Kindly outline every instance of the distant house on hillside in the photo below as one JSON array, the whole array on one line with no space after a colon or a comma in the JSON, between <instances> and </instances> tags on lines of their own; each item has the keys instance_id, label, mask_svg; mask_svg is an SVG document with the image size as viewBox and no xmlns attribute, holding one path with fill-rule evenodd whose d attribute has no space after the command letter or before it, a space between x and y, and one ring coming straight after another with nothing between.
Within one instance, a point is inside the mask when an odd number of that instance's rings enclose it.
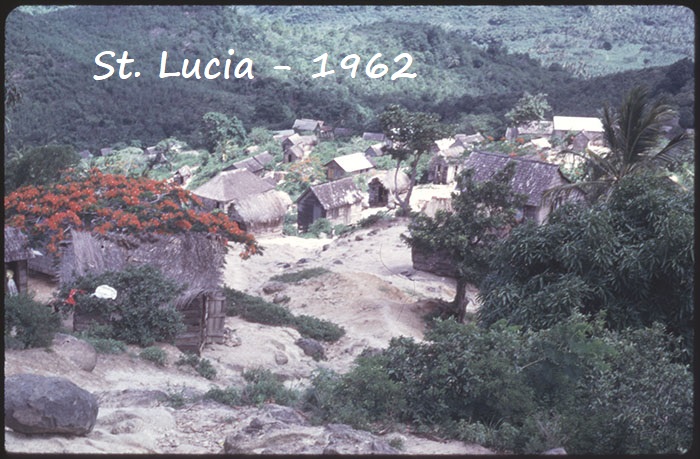
<instances>
[{"instance_id":1,"label":"distant house on hillside","mask_svg":"<svg viewBox=\"0 0 700 459\"><path fill-rule=\"evenodd\" d=\"M351 175L356 175L368 172L376 167L368 159L362 152L337 157L325 164L326 172L328 180L336 180Z\"/></svg>"},{"instance_id":2,"label":"distant house on hillside","mask_svg":"<svg viewBox=\"0 0 700 459\"><path fill-rule=\"evenodd\" d=\"M104 157L107 156L111 155L113 153L113 149L108 147L104 148L101 148L99 154L99 155Z\"/></svg>"},{"instance_id":3,"label":"distant house on hillside","mask_svg":"<svg viewBox=\"0 0 700 459\"><path fill-rule=\"evenodd\" d=\"M337 127L333 129L333 134L336 139L342 138L346 138L350 137L354 135L355 131L351 129L342 127Z\"/></svg>"},{"instance_id":4,"label":"distant house on hillside","mask_svg":"<svg viewBox=\"0 0 700 459\"><path fill-rule=\"evenodd\" d=\"M14 227L4 226L4 280L5 292L8 292L8 283L11 277L19 293L26 293L28 281L28 260L33 257L32 251L30 250L28 238L20 229Z\"/></svg>"},{"instance_id":5,"label":"distant house on hillside","mask_svg":"<svg viewBox=\"0 0 700 459\"><path fill-rule=\"evenodd\" d=\"M574 135L570 142L570 148L576 151L584 151L589 142L601 140L605 131L602 122L599 118L591 117L581 117L553 116L553 137L563 138L567 135Z\"/></svg>"},{"instance_id":6,"label":"distant house on hillside","mask_svg":"<svg viewBox=\"0 0 700 459\"><path fill-rule=\"evenodd\" d=\"M553 133L553 121L538 120L518 124L520 125L507 128L505 137L507 141L514 142L519 137L528 140L534 138L550 138Z\"/></svg>"},{"instance_id":7,"label":"distant house on hillside","mask_svg":"<svg viewBox=\"0 0 700 459\"><path fill-rule=\"evenodd\" d=\"M259 176L263 174L265 170L265 166L273 161L274 157L273 155L266 151L249 158L235 162L223 170L225 171L239 169L245 169Z\"/></svg>"},{"instance_id":8,"label":"distant house on hillside","mask_svg":"<svg viewBox=\"0 0 700 459\"><path fill-rule=\"evenodd\" d=\"M318 127L325 125L323 121L311 119L295 119L292 129L298 134L305 134L314 133Z\"/></svg>"},{"instance_id":9,"label":"distant house on hillside","mask_svg":"<svg viewBox=\"0 0 700 459\"><path fill-rule=\"evenodd\" d=\"M433 142L433 144L430 149L430 153L434 154L440 152L438 151L443 151L449 148L454 144L455 140L454 138L443 138L445 139L440 139Z\"/></svg>"},{"instance_id":10,"label":"distant house on hillside","mask_svg":"<svg viewBox=\"0 0 700 459\"><path fill-rule=\"evenodd\" d=\"M321 218L325 218L336 224L350 224L355 222L361 215L363 195L356 186L351 176L341 179L309 187L297 200L298 217L297 221L300 231L306 232L313 222Z\"/></svg>"},{"instance_id":11,"label":"distant house on hillside","mask_svg":"<svg viewBox=\"0 0 700 459\"><path fill-rule=\"evenodd\" d=\"M450 146L450 148L460 146L466 149L471 149L475 145L483 142L486 140L481 133L477 133L472 135L460 134L456 134L454 137L454 142Z\"/></svg>"},{"instance_id":12,"label":"distant house on hillside","mask_svg":"<svg viewBox=\"0 0 700 459\"><path fill-rule=\"evenodd\" d=\"M410 185L410 177L400 170L397 175L396 170L390 170L388 171L378 171L368 183L369 203L369 207L384 207L389 205L389 203L396 202L395 196L398 194L399 196L407 192Z\"/></svg>"},{"instance_id":13,"label":"distant house on hillside","mask_svg":"<svg viewBox=\"0 0 700 459\"><path fill-rule=\"evenodd\" d=\"M516 162L515 172L511 184L513 193L523 194L527 196L527 201L522 211L523 219L532 219L538 224L542 224L553 210L567 201L574 201L583 200L585 196L582 190L576 188L569 190L560 197L554 200L545 196L547 191L571 182L561 173L558 165L530 159L517 158L489 152L473 152L465 162L464 169L474 169L473 179L480 182L489 180L499 171L512 161Z\"/></svg>"},{"instance_id":14,"label":"distant house on hillside","mask_svg":"<svg viewBox=\"0 0 700 459\"><path fill-rule=\"evenodd\" d=\"M276 190L272 184L258 177L245 168L221 172L208 182L192 192L202 199L205 208L209 210L220 209L224 212L244 230L253 233L281 232L286 212L292 202L287 194Z\"/></svg>"},{"instance_id":15,"label":"distant house on hillside","mask_svg":"<svg viewBox=\"0 0 700 459\"><path fill-rule=\"evenodd\" d=\"M176 171L173 175L170 180L177 185L184 186L187 182L192 176L192 173L190 167L186 165L184 165Z\"/></svg>"},{"instance_id":16,"label":"distant house on hillside","mask_svg":"<svg viewBox=\"0 0 700 459\"><path fill-rule=\"evenodd\" d=\"M278 141L282 141L288 137L296 133L293 129L289 129L287 130L282 130L273 132L273 140Z\"/></svg>"},{"instance_id":17,"label":"distant house on hillside","mask_svg":"<svg viewBox=\"0 0 700 459\"><path fill-rule=\"evenodd\" d=\"M428 167L428 181L437 184L448 184L454 182L457 175L460 171L463 162L462 158L466 148L460 145L458 146L452 146L444 150L439 151L431 157Z\"/></svg>"},{"instance_id":18,"label":"distant house on hillside","mask_svg":"<svg viewBox=\"0 0 700 459\"><path fill-rule=\"evenodd\" d=\"M361 139L370 141L386 143L388 139L384 133L380 133L364 132Z\"/></svg>"},{"instance_id":19,"label":"distant house on hillside","mask_svg":"<svg viewBox=\"0 0 700 459\"><path fill-rule=\"evenodd\" d=\"M382 143L378 143L372 145L366 149L364 153L366 157L370 158L383 156L384 155L383 146L386 144Z\"/></svg>"},{"instance_id":20,"label":"distant house on hillside","mask_svg":"<svg viewBox=\"0 0 700 459\"><path fill-rule=\"evenodd\" d=\"M313 148L318 142L316 135L303 136L296 133L282 140L282 146L284 162L294 162L305 157Z\"/></svg>"}]
</instances>

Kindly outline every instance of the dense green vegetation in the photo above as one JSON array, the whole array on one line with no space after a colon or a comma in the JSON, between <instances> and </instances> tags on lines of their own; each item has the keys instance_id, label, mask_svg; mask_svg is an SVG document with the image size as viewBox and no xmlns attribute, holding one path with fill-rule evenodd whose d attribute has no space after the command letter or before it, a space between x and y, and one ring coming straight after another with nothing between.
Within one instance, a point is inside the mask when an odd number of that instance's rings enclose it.
<instances>
[{"instance_id":1,"label":"dense green vegetation","mask_svg":"<svg viewBox=\"0 0 700 459\"><path fill-rule=\"evenodd\" d=\"M206 113L219 113L240 122L247 132L256 127L289 128L296 117L316 118L360 131L378 129L377 115L387 104L399 102L411 111L434 112L463 131L488 128L493 136L502 136L505 114L525 92L546 93L554 114L594 116L606 100L614 100L632 84L645 81L655 94L667 94L680 109L682 126L693 126L693 63L687 58L668 67L649 67L692 55L679 37L693 37L681 7L627 7L621 10L595 8L535 7L531 19L516 27L521 10L499 7L453 10L437 7L324 7L320 8L181 6L83 6L30 15L21 9L13 11L6 22L6 153L55 142L93 150L125 141L148 146L166 138L177 137L200 149L213 141L202 121ZM202 67L211 58L225 59L229 48L235 49L232 68L244 57L253 58L255 79L203 80L158 77L162 50L168 50L169 71L184 59L203 59ZM581 62L605 66L605 75L581 80L560 64L542 65L514 46L533 37L525 29L547 22L550 30L540 32L544 47L558 50L553 55L571 55ZM126 49L141 73L141 78L96 80L91 77L105 71L94 64L95 56L106 49L119 54ZM393 58L404 52L412 54L415 79L370 79L363 73L368 60L377 53L384 55L377 61L394 67ZM639 57L639 46L647 47L648 63L622 67L626 73L608 74L621 69L609 56L614 52ZM344 55L357 53L362 60L356 79L337 65ZM321 67L312 60L328 52L328 66L337 72L324 78L310 78ZM290 73L273 70L274 65L290 65ZM613 43L610 52L598 48L603 42ZM578 55L581 48L596 50L592 55ZM589 33L594 23L596 32L583 41L577 39ZM420 16L426 23L413 23ZM664 26L672 19L674 28ZM549 38L560 45L547 44Z\"/></svg>"},{"instance_id":2,"label":"dense green vegetation","mask_svg":"<svg viewBox=\"0 0 700 459\"><path fill-rule=\"evenodd\" d=\"M35 300L32 296L24 294L14 296L6 295L4 299L4 344L7 349L21 349L37 347L49 347L55 334L60 328L60 316L54 312L52 308Z\"/></svg>"}]
</instances>

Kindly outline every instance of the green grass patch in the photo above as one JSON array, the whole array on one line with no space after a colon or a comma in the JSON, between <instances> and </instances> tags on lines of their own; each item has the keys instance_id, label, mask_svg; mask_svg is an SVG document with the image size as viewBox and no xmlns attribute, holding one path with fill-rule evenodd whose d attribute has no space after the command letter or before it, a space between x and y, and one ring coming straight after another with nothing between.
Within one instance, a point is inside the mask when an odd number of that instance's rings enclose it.
<instances>
[{"instance_id":1,"label":"green grass patch","mask_svg":"<svg viewBox=\"0 0 700 459\"><path fill-rule=\"evenodd\" d=\"M269 279L272 281L277 281L287 283L297 283L302 281L308 279L320 276L324 274L330 273L331 271L325 268L316 267L318 268L310 268L299 271L281 274L273 276Z\"/></svg>"}]
</instances>

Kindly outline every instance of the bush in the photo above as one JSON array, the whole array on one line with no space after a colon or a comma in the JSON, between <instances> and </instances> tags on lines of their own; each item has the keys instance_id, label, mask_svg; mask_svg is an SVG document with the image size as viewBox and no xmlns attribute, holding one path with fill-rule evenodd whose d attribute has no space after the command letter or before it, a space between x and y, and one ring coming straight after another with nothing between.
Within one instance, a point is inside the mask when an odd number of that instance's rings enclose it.
<instances>
[{"instance_id":1,"label":"bush","mask_svg":"<svg viewBox=\"0 0 700 459\"><path fill-rule=\"evenodd\" d=\"M299 271L288 273L281 274L273 276L269 279L272 281L275 281L287 283L297 283L302 281L308 279L320 276L332 272L325 268L316 267L318 268L310 268Z\"/></svg>"},{"instance_id":2,"label":"bush","mask_svg":"<svg viewBox=\"0 0 700 459\"><path fill-rule=\"evenodd\" d=\"M334 342L339 340L345 333L345 329L331 322L306 315L299 315L294 318L294 327L302 336L318 340L329 342Z\"/></svg>"},{"instance_id":3,"label":"bush","mask_svg":"<svg viewBox=\"0 0 700 459\"><path fill-rule=\"evenodd\" d=\"M241 394L236 388L232 387L225 388L227 389L213 388L204 394L204 398L213 400L219 403L224 404L230 406L237 406L241 404Z\"/></svg>"},{"instance_id":4,"label":"bush","mask_svg":"<svg viewBox=\"0 0 700 459\"><path fill-rule=\"evenodd\" d=\"M227 287L223 290L227 299L227 316L239 316L250 322L276 326L286 326L294 328L304 337L330 342L335 342L345 334L345 329L331 322L306 315L295 316L285 307L268 302L260 298ZM300 279L319 272L316 268L289 275L286 279ZM328 272L326 269L321 271Z\"/></svg>"},{"instance_id":5,"label":"bush","mask_svg":"<svg viewBox=\"0 0 700 459\"><path fill-rule=\"evenodd\" d=\"M183 288L165 277L156 269L147 265L139 267L129 267L119 272L107 272L94 276L85 276L77 279L72 285L63 287L57 296L61 299L67 299L72 288L82 292L75 295L75 313L94 317L94 326L89 329L91 336L120 340L130 344L137 344L141 346L151 346L155 341L171 342L184 327L180 313L172 306L172 302ZM100 299L89 294L102 284L110 285L118 291L117 299Z\"/></svg>"},{"instance_id":6,"label":"bush","mask_svg":"<svg viewBox=\"0 0 700 459\"><path fill-rule=\"evenodd\" d=\"M307 230L303 235L305 237L314 237L319 238L322 233L324 233L329 236L332 234L333 227L331 223L328 219L324 218L319 218L310 225Z\"/></svg>"},{"instance_id":7,"label":"bush","mask_svg":"<svg viewBox=\"0 0 700 459\"><path fill-rule=\"evenodd\" d=\"M98 353L105 354L117 354L122 353L126 351L126 345L123 341L116 340L109 338L99 338L92 336L82 335L82 334L78 336L92 345Z\"/></svg>"},{"instance_id":8,"label":"bush","mask_svg":"<svg viewBox=\"0 0 700 459\"><path fill-rule=\"evenodd\" d=\"M286 388L277 378L273 373L266 369L259 368L248 370L243 373L243 377L248 383L244 388L241 394L241 399L245 404L256 405L260 405L264 403L274 403L289 406L295 403L298 399L299 395L296 391Z\"/></svg>"},{"instance_id":9,"label":"bush","mask_svg":"<svg viewBox=\"0 0 700 459\"><path fill-rule=\"evenodd\" d=\"M387 211L380 211L376 213L362 219L358 221L357 225L363 228L367 228L372 226L383 219L387 216Z\"/></svg>"},{"instance_id":10,"label":"bush","mask_svg":"<svg viewBox=\"0 0 700 459\"><path fill-rule=\"evenodd\" d=\"M143 359L154 363L159 366L164 367L167 362L167 356L166 352L162 349L154 346L143 349L138 356Z\"/></svg>"},{"instance_id":11,"label":"bush","mask_svg":"<svg viewBox=\"0 0 700 459\"><path fill-rule=\"evenodd\" d=\"M203 377L207 379L211 380L215 378L217 373L216 370L208 359L201 359L197 356L193 354L184 354L174 363L178 366L186 365L190 366L195 369L195 371Z\"/></svg>"},{"instance_id":12,"label":"bush","mask_svg":"<svg viewBox=\"0 0 700 459\"><path fill-rule=\"evenodd\" d=\"M54 335L60 328L60 317L47 305L35 301L32 295L23 294L13 296L4 296L4 303L5 317L4 324L5 347L12 349L21 349L50 346Z\"/></svg>"}]
</instances>

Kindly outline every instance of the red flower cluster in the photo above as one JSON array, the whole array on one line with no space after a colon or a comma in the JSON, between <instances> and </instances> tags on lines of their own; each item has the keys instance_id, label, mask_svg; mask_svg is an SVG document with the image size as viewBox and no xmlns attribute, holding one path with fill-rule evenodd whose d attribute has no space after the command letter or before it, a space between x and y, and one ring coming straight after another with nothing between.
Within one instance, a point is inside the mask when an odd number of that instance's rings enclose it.
<instances>
[{"instance_id":1,"label":"red flower cluster","mask_svg":"<svg viewBox=\"0 0 700 459\"><path fill-rule=\"evenodd\" d=\"M32 240L45 242L48 251L55 252L58 244L71 228L104 234L111 231L133 234L147 232L176 234L189 231L214 233L227 240L245 245L241 255L244 259L259 251L255 238L242 230L224 214L214 214L201 210L201 201L189 192L173 184L144 178L131 178L119 175L104 174L97 169L93 169L81 177L70 172L57 184L45 186L25 186L4 197L5 225L17 227L28 233Z\"/></svg>"}]
</instances>

